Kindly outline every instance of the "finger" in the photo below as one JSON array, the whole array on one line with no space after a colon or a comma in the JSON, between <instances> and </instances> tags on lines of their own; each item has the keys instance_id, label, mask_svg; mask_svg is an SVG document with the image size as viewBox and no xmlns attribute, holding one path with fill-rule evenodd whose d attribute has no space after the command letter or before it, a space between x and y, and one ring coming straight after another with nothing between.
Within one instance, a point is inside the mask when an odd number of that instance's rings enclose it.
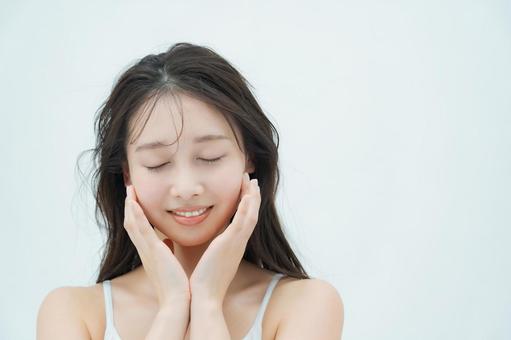
<instances>
[{"instance_id":1,"label":"finger","mask_svg":"<svg viewBox=\"0 0 511 340\"><path fill-rule=\"evenodd\" d=\"M157 247L161 242L148 220L143 210L136 200L132 200L131 202L134 221L136 224L144 240L146 245L150 247ZM136 194L133 187L131 185L130 191L130 195L136 199Z\"/></svg>"},{"instance_id":2,"label":"finger","mask_svg":"<svg viewBox=\"0 0 511 340\"><path fill-rule=\"evenodd\" d=\"M243 190L245 195L249 194L250 195L256 195L259 193L260 189L258 183L258 179L255 178L255 179L250 180L250 179L247 173L246 180L247 180L244 185L244 190Z\"/></svg>"},{"instance_id":3,"label":"finger","mask_svg":"<svg viewBox=\"0 0 511 340\"><path fill-rule=\"evenodd\" d=\"M248 192L245 196L248 202L246 205L246 209L242 215L242 223L250 227L257 222L258 213L260 202L260 195L258 183L257 179L252 179L249 184Z\"/></svg>"},{"instance_id":4,"label":"finger","mask_svg":"<svg viewBox=\"0 0 511 340\"><path fill-rule=\"evenodd\" d=\"M250 232L251 233L257 222L261 198L260 200L260 189L258 185L258 181L259 180L255 179L250 182L250 186L249 193L245 196L249 197L246 199L249 200L248 207L245 215L243 219L243 222L246 227L249 228Z\"/></svg>"},{"instance_id":5,"label":"finger","mask_svg":"<svg viewBox=\"0 0 511 340\"><path fill-rule=\"evenodd\" d=\"M131 236L136 244L137 250L144 265L149 265L145 258L149 257L158 256L156 253L161 253L163 255L167 255L169 251L168 243L161 241L156 235L152 227L146 217L136 198L136 193L133 187L131 185L127 190L128 199L129 205L128 214L134 226ZM148 231L148 234L144 234L144 229ZM173 252L173 243L171 249ZM153 234L155 238L152 238Z\"/></svg>"},{"instance_id":6,"label":"finger","mask_svg":"<svg viewBox=\"0 0 511 340\"><path fill-rule=\"evenodd\" d=\"M139 228L133 214L133 203L131 191L129 186L125 189L127 189L127 196L125 202L125 209L124 226L130 238L137 249L138 253L142 256L146 252L147 248L146 243L144 239L139 230Z\"/></svg>"},{"instance_id":7,"label":"finger","mask_svg":"<svg viewBox=\"0 0 511 340\"><path fill-rule=\"evenodd\" d=\"M238 200L238 205L240 204L242 199L246 193L249 187L250 178L247 172L245 172L242 177L242 180L240 194Z\"/></svg>"},{"instance_id":8,"label":"finger","mask_svg":"<svg viewBox=\"0 0 511 340\"><path fill-rule=\"evenodd\" d=\"M128 196L128 214L131 225L133 239L136 244L137 249L142 258L148 256L150 248L150 243L147 237L143 232L143 225L144 221L139 216L141 209L137 201L136 194L133 185L130 185L127 192ZM142 211L142 215L145 216Z\"/></svg>"},{"instance_id":9,"label":"finger","mask_svg":"<svg viewBox=\"0 0 511 340\"><path fill-rule=\"evenodd\" d=\"M258 180L256 178L252 186L252 190L251 199L252 203L250 206L249 210L250 210L247 214L248 221L250 228L251 226L251 231L252 231L256 224L257 224L261 201L260 188L258 184Z\"/></svg>"},{"instance_id":10,"label":"finger","mask_svg":"<svg viewBox=\"0 0 511 340\"><path fill-rule=\"evenodd\" d=\"M238 234L236 233L246 231L243 235L247 237L250 237L257 222L260 202L259 188L257 184L257 180L251 180L248 185L249 187L245 190L249 192L243 196L233 219L231 225L227 228L226 232L230 234Z\"/></svg>"},{"instance_id":11,"label":"finger","mask_svg":"<svg viewBox=\"0 0 511 340\"><path fill-rule=\"evenodd\" d=\"M138 196L133 185L134 184L132 184L127 187L127 196L132 200L138 203Z\"/></svg>"},{"instance_id":12,"label":"finger","mask_svg":"<svg viewBox=\"0 0 511 340\"><path fill-rule=\"evenodd\" d=\"M250 183L251 181L248 173L246 172L245 171L244 178L244 179L242 187L242 198L245 194L246 195L250 188Z\"/></svg>"}]
</instances>

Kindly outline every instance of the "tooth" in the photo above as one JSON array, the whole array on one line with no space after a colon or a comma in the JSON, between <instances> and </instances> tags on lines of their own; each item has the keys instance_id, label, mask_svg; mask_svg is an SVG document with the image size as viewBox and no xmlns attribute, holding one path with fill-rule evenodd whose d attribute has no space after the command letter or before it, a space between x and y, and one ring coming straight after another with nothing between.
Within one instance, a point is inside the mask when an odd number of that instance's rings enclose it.
<instances>
[{"instance_id":1,"label":"tooth","mask_svg":"<svg viewBox=\"0 0 511 340\"><path fill-rule=\"evenodd\" d=\"M205 212L206 209L207 211L207 208L203 208L195 211L189 212L176 212L175 211L176 215L187 217L198 216Z\"/></svg>"}]
</instances>

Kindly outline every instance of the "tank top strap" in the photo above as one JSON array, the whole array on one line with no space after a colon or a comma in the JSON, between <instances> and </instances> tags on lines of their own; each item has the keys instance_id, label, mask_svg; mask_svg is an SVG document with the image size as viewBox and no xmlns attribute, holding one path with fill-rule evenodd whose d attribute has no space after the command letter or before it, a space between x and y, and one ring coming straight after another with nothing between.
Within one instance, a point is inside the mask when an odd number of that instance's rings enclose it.
<instances>
[{"instance_id":1,"label":"tank top strap","mask_svg":"<svg viewBox=\"0 0 511 340\"><path fill-rule=\"evenodd\" d=\"M272 293L280 278L284 276L284 274L278 273L276 273L272 278L267 288L261 304L257 313L254 325L258 326L262 326L262 320L268 303L271 297Z\"/></svg>"},{"instance_id":2,"label":"tank top strap","mask_svg":"<svg viewBox=\"0 0 511 340\"><path fill-rule=\"evenodd\" d=\"M105 315L106 320L104 339L107 340L121 340L120 336L116 329L114 324L113 311L113 305L111 280L106 280L102 283L104 295Z\"/></svg>"},{"instance_id":3,"label":"tank top strap","mask_svg":"<svg viewBox=\"0 0 511 340\"><path fill-rule=\"evenodd\" d=\"M111 284L110 280L104 280L102 284L103 287L105 311L106 320L107 324L112 324L113 318L112 296L111 289Z\"/></svg>"}]
</instances>

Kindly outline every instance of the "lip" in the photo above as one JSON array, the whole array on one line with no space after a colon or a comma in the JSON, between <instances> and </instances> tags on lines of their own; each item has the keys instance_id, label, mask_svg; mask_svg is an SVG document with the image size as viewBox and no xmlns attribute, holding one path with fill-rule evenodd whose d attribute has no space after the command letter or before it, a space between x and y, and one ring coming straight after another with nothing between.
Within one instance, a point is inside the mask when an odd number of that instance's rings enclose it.
<instances>
[{"instance_id":1,"label":"lip","mask_svg":"<svg viewBox=\"0 0 511 340\"><path fill-rule=\"evenodd\" d=\"M189 206L191 207L186 207L178 209L173 209L169 211L174 212L176 211L179 212L186 212L200 210L200 209L212 207L210 206Z\"/></svg>"},{"instance_id":2,"label":"lip","mask_svg":"<svg viewBox=\"0 0 511 340\"><path fill-rule=\"evenodd\" d=\"M191 225L195 225L200 223L206 219L212 209L212 206L211 206L207 208L207 209L202 215L189 217L179 216L178 216L171 211L169 211L169 212L174 219L174 220L180 224L189 226ZM191 209L194 210L198 210L196 209Z\"/></svg>"}]
</instances>

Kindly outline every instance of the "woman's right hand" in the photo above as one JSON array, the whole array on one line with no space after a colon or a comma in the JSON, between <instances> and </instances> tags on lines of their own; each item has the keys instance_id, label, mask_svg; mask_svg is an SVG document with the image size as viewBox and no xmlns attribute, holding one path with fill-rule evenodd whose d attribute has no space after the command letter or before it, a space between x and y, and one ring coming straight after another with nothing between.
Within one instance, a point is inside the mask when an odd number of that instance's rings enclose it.
<instances>
[{"instance_id":1,"label":"woman's right hand","mask_svg":"<svg viewBox=\"0 0 511 340\"><path fill-rule=\"evenodd\" d=\"M191 297L188 277L181 265L173 253L173 244L170 239L160 240L156 234L140 206L134 189L132 183L126 187L126 192L124 226L129 236L136 248L142 262L145 271L155 288L159 302L161 307L171 306L177 303L190 302Z\"/></svg>"}]
</instances>

